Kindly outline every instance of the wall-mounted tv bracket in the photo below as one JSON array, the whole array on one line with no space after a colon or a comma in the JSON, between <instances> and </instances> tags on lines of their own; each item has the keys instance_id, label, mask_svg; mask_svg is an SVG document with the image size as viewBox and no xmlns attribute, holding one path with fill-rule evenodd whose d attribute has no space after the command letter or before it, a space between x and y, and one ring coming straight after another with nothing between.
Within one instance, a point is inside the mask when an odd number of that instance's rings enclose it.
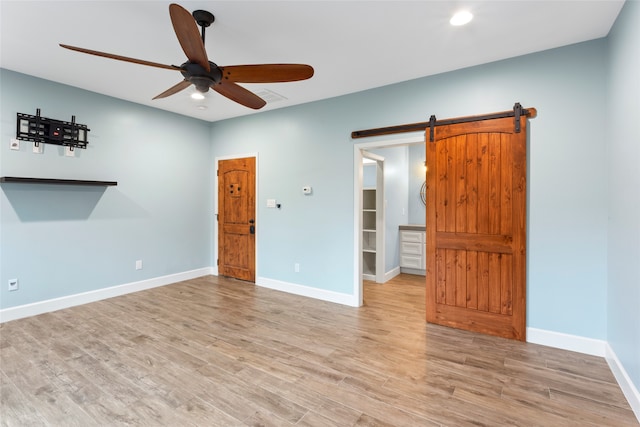
<instances>
[{"instance_id":1,"label":"wall-mounted tv bracket","mask_svg":"<svg viewBox=\"0 0 640 427\"><path fill-rule=\"evenodd\" d=\"M42 117L38 108L35 116L21 113L17 113L17 121L16 136L17 140L32 141L37 147L40 143L44 143L67 146L72 150L77 147L85 149L88 143L87 137L90 130L86 125L75 123L75 116L72 116L71 122L63 121Z\"/></svg>"}]
</instances>

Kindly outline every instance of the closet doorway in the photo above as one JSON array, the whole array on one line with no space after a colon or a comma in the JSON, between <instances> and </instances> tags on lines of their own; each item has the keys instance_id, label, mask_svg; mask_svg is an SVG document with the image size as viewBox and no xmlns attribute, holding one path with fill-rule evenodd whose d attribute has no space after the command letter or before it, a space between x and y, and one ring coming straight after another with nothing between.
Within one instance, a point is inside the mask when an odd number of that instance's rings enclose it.
<instances>
[{"instance_id":1,"label":"closet doorway","mask_svg":"<svg viewBox=\"0 0 640 427\"><path fill-rule=\"evenodd\" d=\"M365 271L363 249L365 244L363 216L364 200L363 194L365 189L363 160L375 153L369 153L372 150L395 147L399 148L405 146L420 144L424 146L424 131L404 138L359 142L354 144L354 256L354 273L353 282L355 299L359 306L363 305L363 275ZM390 243L385 236L385 222L386 200L383 193L380 198L381 210L381 224L376 226L376 239L382 238L382 240L376 240L376 272L374 282L383 283L396 275L393 269L387 272L386 259L391 255L389 247ZM379 177L383 182L379 185L384 193L384 176L381 172ZM382 169L384 173L394 173L394 171ZM381 235L377 236L378 230L382 231ZM372 276L365 276L369 281ZM383 162L385 157L379 156ZM375 213L378 214L378 208Z\"/></svg>"}]
</instances>

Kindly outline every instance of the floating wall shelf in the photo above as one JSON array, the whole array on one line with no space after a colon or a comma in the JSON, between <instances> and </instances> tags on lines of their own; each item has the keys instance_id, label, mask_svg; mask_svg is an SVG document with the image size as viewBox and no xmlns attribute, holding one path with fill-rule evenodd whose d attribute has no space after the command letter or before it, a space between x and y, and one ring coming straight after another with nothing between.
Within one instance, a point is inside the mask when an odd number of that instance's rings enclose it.
<instances>
[{"instance_id":1,"label":"floating wall shelf","mask_svg":"<svg viewBox=\"0 0 640 427\"><path fill-rule=\"evenodd\" d=\"M117 181L107 181L85 180L61 179L35 178L25 177L0 177L0 183L16 183L39 184L54 184L86 186L117 186Z\"/></svg>"}]
</instances>

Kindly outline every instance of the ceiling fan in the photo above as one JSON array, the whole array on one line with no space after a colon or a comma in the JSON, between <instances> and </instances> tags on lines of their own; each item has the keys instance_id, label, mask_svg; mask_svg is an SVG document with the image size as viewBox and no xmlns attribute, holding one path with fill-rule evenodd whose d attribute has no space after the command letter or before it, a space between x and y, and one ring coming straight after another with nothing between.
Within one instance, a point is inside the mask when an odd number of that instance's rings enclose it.
<instances>
[{"instance_id":1,"label":"ceiling fan","mask_svg":"<svg viewBox=\"0 0 640 427\"><path fill-rule=\"evenodd\" d=\"M67 49L112 59L181 72L185 79L156 96L152 99L164 98L182 91L193 84L198 91L205 93L211 88L222 95L236 102L253 109L259 109L266 105L266 101L236 83L269 83L299 81L311 78L315 72L311 66L303 64L261 64L249 65L219 66L209 60L204 46L205 36L205 29L213 23L215 18L211 13L203 10L196 10L192 14L178 4L171 4L169 8L170 16L175 33L182 48L188 60L179 66L162 64L63 44L59 45ZM197 25L201 27L202 33L199 33Z\"/></svg>"}]
</instances>

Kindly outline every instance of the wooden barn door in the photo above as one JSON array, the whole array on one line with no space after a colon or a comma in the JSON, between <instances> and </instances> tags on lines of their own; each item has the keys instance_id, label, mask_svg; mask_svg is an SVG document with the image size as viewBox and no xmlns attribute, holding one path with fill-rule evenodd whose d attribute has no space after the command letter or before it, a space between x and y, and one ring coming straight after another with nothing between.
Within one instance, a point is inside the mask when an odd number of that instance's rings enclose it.
<instances>
[{"instance_id":1,"label":"wooden barn door","mask_svg":"<svg viewBox=\"0 0 640 427\"><path fill-rule=\"evenodd\" d=\"M515 133L514 118L501 118L438 126L434 128L434 142L430 141L430 132L427 128L426 156L427 162L427 280L426 317L428 322L524 341L526 337L526 126L527 118L522 115L520 119L521 132Z\"/></svg>"},{"instance_id":2,"label":"wooden barn door","mask_svg":"<svg viewBox=\"0 0 640 427\"><path fill-rule=\"evenodd\" d=\"M255 282L255 158L249 157L220 161L218 165L218 274L252 282Z\"/></svg>"}]
</instances>

